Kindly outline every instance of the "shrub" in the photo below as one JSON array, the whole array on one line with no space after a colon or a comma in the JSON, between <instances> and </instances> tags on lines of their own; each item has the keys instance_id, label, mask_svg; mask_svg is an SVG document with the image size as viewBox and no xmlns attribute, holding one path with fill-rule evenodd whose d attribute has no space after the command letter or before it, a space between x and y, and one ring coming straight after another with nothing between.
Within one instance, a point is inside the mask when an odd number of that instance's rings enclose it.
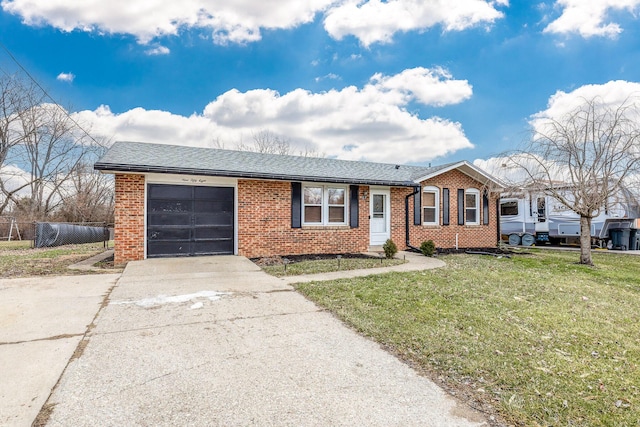
<instances>
[{"instance_id":1,"label":"shrub","mask_svg":"<svg viewBox=\"0 0 640 427\"><path fill-rule=\"evenodd\" d=\"M396 244L390 239L389 239L384 243L383 248L386 258L390 258L389 259L394 257L398 250Z\"/></svg>"},{"instance_id":2,"label":"shrub","mask_svg":"<svg viewBox=\"0 0 640 427\"><path fill-rule=\"evenodd\" d=\"M426 240L428 241L423 241L420 247L420 249L423 254L423 255L431 257L434 253L436 248L435 243L431 240Z\"/></svg>"}]
</instances>

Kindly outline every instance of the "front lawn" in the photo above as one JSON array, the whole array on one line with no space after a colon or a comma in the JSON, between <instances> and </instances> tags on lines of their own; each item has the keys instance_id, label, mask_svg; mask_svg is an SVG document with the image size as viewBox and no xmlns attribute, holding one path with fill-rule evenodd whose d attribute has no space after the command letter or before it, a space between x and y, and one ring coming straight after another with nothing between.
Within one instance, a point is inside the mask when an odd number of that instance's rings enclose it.
<instances>
[{"instance_id":1,"label":"front lawn","mask_svg":"<svg viewBox=\"0 0 640 427\"><path fill-rule=\"evenodd\" d=\"M253 260L267 273L277 277L324 273L328 272L385 267L406 263L403 259L375 257L358 254L344 254L331 256L313 255L293 256L285 258L277 257Z\"/></svg>"},{"instance_id":2,"label":"front lawn","mask_svg":"<svg viewBox=\"0 0 640 427\"><path fill-rule=\"evenodd\" d=\"M473 405L496 411L507 423L517 425L640 426L640 257L626 255L594 254L595 268L575 264L578 253L532 250L530 255L517 255L510 259L467 255L451 255L439 257L447 264L445 268L421 272L395 273L344 280L296 284L297 289L362 333L376 340Z\"/></svg>"},{"instance_id":3,"label":"front lawn","mask_svg":"<svg viewBox=\"0 0 640 427\"><path fill-rule=\"evenodd\" d=\"M92 272L68 269L68 266L105 251L103 242L63 246L51 248L30 248L31 241L13 241L11 242L0 242L0 278L12 278L49 275L67 275L95 273Z\"/></svg>"}]
</instances>

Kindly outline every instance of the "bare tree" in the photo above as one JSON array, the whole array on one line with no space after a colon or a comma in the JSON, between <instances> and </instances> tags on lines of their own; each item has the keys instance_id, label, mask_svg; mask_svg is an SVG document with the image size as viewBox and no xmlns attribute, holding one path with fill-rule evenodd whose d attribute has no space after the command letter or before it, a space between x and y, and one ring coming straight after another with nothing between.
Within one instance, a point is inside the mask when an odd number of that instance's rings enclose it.
<instances>
[{"instance_id":1,"label":"bare tree","mask_svg":"<svg viewBox=\"0 0 640 427\"><path fill-rule=\"evenodd\" d=\"M33 217L44 218L56 208L61 203L60 190L77 168L88 156L93 146L84 143L85 135L78 129L76 124L69 116L66 111L56 104L40 104L28 109L23 115L21 122L23 129L24 141L13 150L13 158L17 164L27 165L29 174L29 188L31 196L31 213Z\"/></svg>"},{"instance_id":2,"label":"bare tree","mask_svg":"<svg viewBox=\"0 0 640 427\"><path fill-rule=\"evenodd\" d=\"M103 222L112 223L114 210L114 193L113 176L95 171L89 162L80 162L73 170L65 184L60 189L61 206L56 215L60 220L70 222Z\"/></svg>"},{"instance_id":3,"label":"bare tree","mask_svg":"<svg viewBox=\"0 0 640 427\"><path fill-rule=\"evenodd\" d=\"M630 98L618 105L610 105L598 97L584 100L581 105L560 118L539 118L535 123L532 137L523 149L510 156L511 160L525 170L532 184L548 195L553 197L580 216L580 263L592 265L591 248L591 222L606 206L607 200L626 190L631 179L638 176L640 169L640 105L638 101Z\"/></svg>"},{"instance_id":4,"label":"bare tree","mask_svg":"<svg viewBox=\"0 0 640 427\"><path fill-rule=\"evenodd\" d=\"M288 138L280 136L268 130L262 130L253 134L253 139L251 144L247 144L241 141L236 148L241 151L251 151L261 153L271 154L288 155L292 154L292 149L290 141Z\"/></svg>"},{"instance_id":5,"label":"bare tree","mask_svg":"<svg viewBox=\"0 0 640 427\"><path fill-rule=\"evenodd\" d=\"M267 129L264 129L252 134L252 140L248 143L241 141L235 145L235 149L241 151L248 151L268 154L287 155L297 155L305 157L325 157L315 149L306 146L298 151L297 151L289 138L281 136ZM227 149L226 144L218 138L212 141L213 146L220 149Z\"/></svg>"},{"instance_id":6,"label":"bare tree","mask_svg":"<svg viewBox=\"0 0 640 427\"><path fill-rule=\"evenodd\" d=\"M37 90L36 86L23 80L15 75L1 75L0 80L0 170L7 165L7 158L14 149L25 142L27 138L23 124L24 117L32 107L41 103L43 99L43 94ZM17 196L24 188L28 187L28 182L21 180L21 173L10 172L5 168L0 175L0 193L4 196L0 201L0 214L13 202L15 202ZM7 186L7 181L11 181L11 186Z\"/></svg>"}]
</instances>

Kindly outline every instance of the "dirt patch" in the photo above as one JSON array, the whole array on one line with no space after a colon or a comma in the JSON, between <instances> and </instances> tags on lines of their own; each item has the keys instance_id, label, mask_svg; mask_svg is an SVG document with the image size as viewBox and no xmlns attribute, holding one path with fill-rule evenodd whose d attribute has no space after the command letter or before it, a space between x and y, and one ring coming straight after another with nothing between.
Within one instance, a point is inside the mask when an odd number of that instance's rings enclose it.
<instances>
[{"instance_id":1,"label":"dirt patch","mask_svg":"<svg viewBox=\"0 0 640 427\"><path fill-rule=\"evenodd\" d=\"M45 427L47 424L55 407L55 404L47 403L42 408L38 414L36 418L32 424L32 427Z\"/></svg>"},{"instance_id":2,"label":"dirt patch","mask_svg":"<svg viewBox=\"0 0 640 427\"><path fill-rule=\"evenodd\" d=\"M85 338L80 341L73 354L70 360L75 360L80 358L84 352L89 342L89 340Z\"/></svg>"},{"instance_id":3,"label":"dirt patch","mask_svg":"<svg viewBox=\"0 0 640 427\"><path fill-rule=\"evenodd\" d=\"M114 260L114 255L112 255L108 257L99 262L94 264L94 267L105 269L115 269ZM117 269L122 270L120 267Z\"/></svg>"}]
</instances>

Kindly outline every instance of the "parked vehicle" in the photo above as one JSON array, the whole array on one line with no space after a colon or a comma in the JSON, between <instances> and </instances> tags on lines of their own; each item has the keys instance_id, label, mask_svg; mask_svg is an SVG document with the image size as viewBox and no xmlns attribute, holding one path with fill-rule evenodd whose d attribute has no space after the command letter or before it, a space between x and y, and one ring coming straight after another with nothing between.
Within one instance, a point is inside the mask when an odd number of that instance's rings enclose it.
<instances>
[{"instance_id":1,"label":"parked vehicle","mask_svg":"<svg viewBox=\"0 0 640 427\"><path fill-rule=\"evenodd\" d=\"M521 191L523 192L505 194L501 197L500 206L500 219L501 233L503 240L508 240L510 245L520 245L529 246L533 244L578 244L580 235L580 217L555 198L535 191ZM600 214L592 219L591 228L592 243L605 248L609 237L608 228L603 227L609 219L638 218L638 205L629 202L630 198L623 195L609 201Z\"/></svg>"}]
</instances>

